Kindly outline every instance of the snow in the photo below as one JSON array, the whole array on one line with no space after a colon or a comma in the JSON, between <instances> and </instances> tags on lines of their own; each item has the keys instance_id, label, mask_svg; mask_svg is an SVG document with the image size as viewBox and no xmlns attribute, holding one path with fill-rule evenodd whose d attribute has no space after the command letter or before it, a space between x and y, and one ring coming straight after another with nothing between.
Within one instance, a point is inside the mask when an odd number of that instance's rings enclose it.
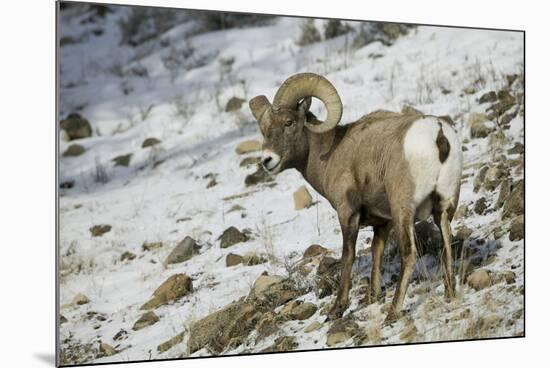
<instances>
[{"instance_id":1,"label":"snow","mask_svg":"<svg viewBox=\"0 0 550 368\"><path fill-rule=\"evenodd\" d=\"M83 14L61 17L61 36L89 34L82 42L60 48L60 117L77 110L93 124L94 136L77 141L87 149L82 156L59 159L60 182L74 180L74 188L60 191L61 312L69 321L61 325L61 336L84 344L101 340L119 348L120 354L93 360L98 363L186 356L185 341L164 353L158 353L156 346L188 328L192 322L248 294L255 279L262 273L286 275L285 262L297 262L308 245L319 243L339 256L341 242L335 211L296 171L285 171L275 178L276 187L263 184L246 188L243 179L255 169L238 167L242 157L234 152L238 142L262 137L245 103L237 113L222 111L231 96L249 99L261 93L271 99L282 81L293 73L307 71L323 74L337 87L344 104L343 123L377 109L399 110L407 103L426 113L452 116L463 129L462 138L467 138L466 122L469 112L486 112L476 101L483 93L503 87L505 74L519 73L523 67L523 38L522 33L420 26L387 47L377 41L355 51L346 47L348 35L302 47L296 45L301 19L280 17L271 25L189 35L196 22L191 18L161 35L171 43L163 48L156 39L136 48L119 44L120 34L116 21L127 14L128 9L122 7L93 24L80 25ZM448 327L440 327L452 315L468 307L475 316L487 314L485 299L492 298L493 312L505 316L523 307L523 299L506 292L504 285L494 285L479 292L464 289L461 301L445 305L434 303L432 317L424 312L427 299L442 300L443 287L438 277L411 285L404 307L411 309L422 341L464 339L465 320ZM139 308L165 279L176 273L185 273L193 279L194 292L178 301L155 310L161 321L136 333L130 328L141 314ZM474 202L479 196L472 189L479 162L490 162L488 139L471 140L465 145L463 173L471 173L462 186L460 203ZM309 334L299 332L314 320L324 321L319 311L307 321L286 323L281 334L296 335L299 349L326 348L327 325ZM523 285L523 241L511 242L506 237L498 241L497 260L488 267L495 270L517 265L518 285ZM182 50L191 45L195 50L194 57L204 59L204 65L171 76L162 61L172 49ZM167 266L163 262L172 248L188 234L202 246L200 254L183 263ZM499 225L500 210L482 216L474 215L461 221L493 245L492 228ZM227 253L245 254L248 250L267 255L274 261L255 266L224 267ZM252 230L252 240L221 250L218 238L228 226ZM318 204L302 211L293 210L292 193L304 184ZM365 318L364 326L383 321L382 305L372 305L356 313ZM400 343L401 323L381 328L382 344ZM518 114L505 134L508 138L523 142L523 117ZM370 274L370 255L358 257L354 270L354 281ZM107 314L109 320L97 329L84 316L88 310ZM385 256L383 282L388 286L399 265ZM523 317L498 333L498 337L516 335L523 332ZM240 346L226 354L260 350L272 344L275 335L254 346ZM92 237L88 228L100 224L112 224L112 230L101 237ZM372 230L361 229L356 252L365 252ZM132 153L130 167L114 167L111 161L115 156ZM92 302L77 308L68 305L77 293L84 293ZM473 84L480 75L486 77L486 84L470 95L461 92ZM98 183L93 179L98 166L107 171L108 183ZM162 248L144 253L142 243L162 241ZM147 68L147 77L129 76L128 71L137 66ZM436 258L425 255L421 260L433 273L437 267ZM148 137L160 138L161 144L143 149L140 144ZM331 296L319 301L312 292L301 299L318 304L331 302ZM120 262L120 255L127 250L136 254L136 260ZM208 173L215 173L218 185L206 190ZM121 328L129 331L127 340L111 340ZM426 296L411 292L426 285L434 287ZM229 71L224 72L222 60L234 59ZM88 33L97 27L104 29L101 37ZM73 142L60 141L60 154ZM314 103L313 112L322 116L321 104ZM352 310L357 307L358 297L352 293ZM245 211L228 211L237 203ZM153 106L144 119L140 113ZM226 198L244 193L251 194L233 199ZM192 356L208 354L203 348ZM124 76L113 74L120 67ZM452 91L447 94L440 93L442 88Z\"/></svg>"}]
</instances>

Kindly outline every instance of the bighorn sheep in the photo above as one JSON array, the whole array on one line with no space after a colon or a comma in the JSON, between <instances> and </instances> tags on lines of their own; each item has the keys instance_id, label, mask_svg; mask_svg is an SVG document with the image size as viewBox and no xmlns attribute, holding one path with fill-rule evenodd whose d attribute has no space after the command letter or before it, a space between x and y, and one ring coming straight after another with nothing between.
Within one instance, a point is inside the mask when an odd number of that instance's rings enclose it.
<instances>
[{"instance_id":1,"label":"bighorn sheep","mask_svg":"<svg viewBox=\"0 0 550 368\"><path fill-rule=\"evenodd\" d=\"M329 318L340 318L349 305L349 292L351 285L351 271L355 256L355 246L360 226L372 226L374 231L372 243L372 270L369 300L379 300L381 295L380 278L380 266L384 248L390 229L394 227L398 238L401 261L401 274L386 321L392 321L398 318L416 260L416 252L414 222L432 216L442 235L445 294L450 299L455 293L450 224L458 203L462 165L461 143L453 126L447 119L414 113L402 114L380 110L369 114L350 124L339 126L343 108L340 98L334 86L324 77L311 73L301 73L289 77L279 88L271 104L263 94L250 100L249 105L264 138L261 164L271 175L290 168L298 170L312 187L328 200L337 213L342 232L343 244L340 285L336 299L329 313ZM312 96L320 99L328 112L324 122L318 120L309 110Z\"/></svg>"}]
</instances>

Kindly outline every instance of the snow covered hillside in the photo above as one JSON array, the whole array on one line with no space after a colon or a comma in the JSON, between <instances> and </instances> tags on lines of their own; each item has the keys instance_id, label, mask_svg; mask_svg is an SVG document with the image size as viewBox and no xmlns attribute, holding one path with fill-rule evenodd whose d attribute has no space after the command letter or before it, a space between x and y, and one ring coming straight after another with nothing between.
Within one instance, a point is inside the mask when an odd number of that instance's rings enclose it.
<instances>
[{"instance_id":1,"label":"snow covered hillside","mask_svg":"<svg viewBox=\"0 0 550 368\"><path fill-rule=\"evenodd\" d=\"M401 343L524 335L523 262L524 165L523 34L515 32L330 22L325 20L305 21L299 18L229 16L220 19L186 11L139 12L127 7L64 6L60 18L59 87L60 137L59 168L60 198L60 331L62 364L123 361ZM452 224L459 294L455 300L445 301L439 258L441 253L440 240L431 223L418 224L419 257L405 303L405 316L389 326L383 323L399 271L399 257L395 241L386 247L383 263L384 303L360 304L369 284L371 228L360 230L349 310L340 321L324 322L338 277L341 240L335 210L292 169L272 178L256 166L261 135L248 108L248 99L263 93L271 99L281 82L294 73L308 71L324 75L336 86L344 104L343 124L379 108L395 111L414 108L424 113L451 117L462 131L464 166L459 208ZM315 100L311 110L323 119L322 104ZM294 192L303 208L296 210Z\"/></svg>"}]
</instances>

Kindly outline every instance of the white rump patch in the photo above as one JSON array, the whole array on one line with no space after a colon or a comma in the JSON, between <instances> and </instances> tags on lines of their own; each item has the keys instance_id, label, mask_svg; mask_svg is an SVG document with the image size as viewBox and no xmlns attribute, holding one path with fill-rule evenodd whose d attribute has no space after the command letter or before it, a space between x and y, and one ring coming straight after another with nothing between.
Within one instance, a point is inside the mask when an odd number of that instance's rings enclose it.
<instances>
[{"instance_id":1,"label":"white rump patch","mask_svg":"<svg viewBox=\"0 0 550 368\"><path fill-rule=\"evenodd\" d=\"M435 191L445 200L453 200L459 186L462 167L462 153L459 138L452 128L446 123L441 121L443 133L449 142L450 148L449 155L443 164L439 161L439 151L436 141L441 125L436 117L426 117L413 123L407 132L404 139L404 153L409 166L415 186L414 202L417 207L429 195Z\"/></svg>"}]
</instances>

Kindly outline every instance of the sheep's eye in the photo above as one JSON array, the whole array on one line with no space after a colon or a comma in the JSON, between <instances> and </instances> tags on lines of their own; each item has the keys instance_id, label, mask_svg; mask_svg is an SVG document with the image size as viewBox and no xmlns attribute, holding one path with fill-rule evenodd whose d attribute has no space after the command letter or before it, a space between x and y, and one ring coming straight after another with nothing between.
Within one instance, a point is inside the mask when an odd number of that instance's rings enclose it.
<instances>
[{"instance_id":1,"label":"sheep's eye","mask_svg":"<svg viewBox=\"0 0 550 368\"><path fill-rule=\"evenodd\" d=\"M285 121L284 125L285 127L289 127L293 125L294 121L292 120L289 120Z\"/></svg>"}]
</instances>

